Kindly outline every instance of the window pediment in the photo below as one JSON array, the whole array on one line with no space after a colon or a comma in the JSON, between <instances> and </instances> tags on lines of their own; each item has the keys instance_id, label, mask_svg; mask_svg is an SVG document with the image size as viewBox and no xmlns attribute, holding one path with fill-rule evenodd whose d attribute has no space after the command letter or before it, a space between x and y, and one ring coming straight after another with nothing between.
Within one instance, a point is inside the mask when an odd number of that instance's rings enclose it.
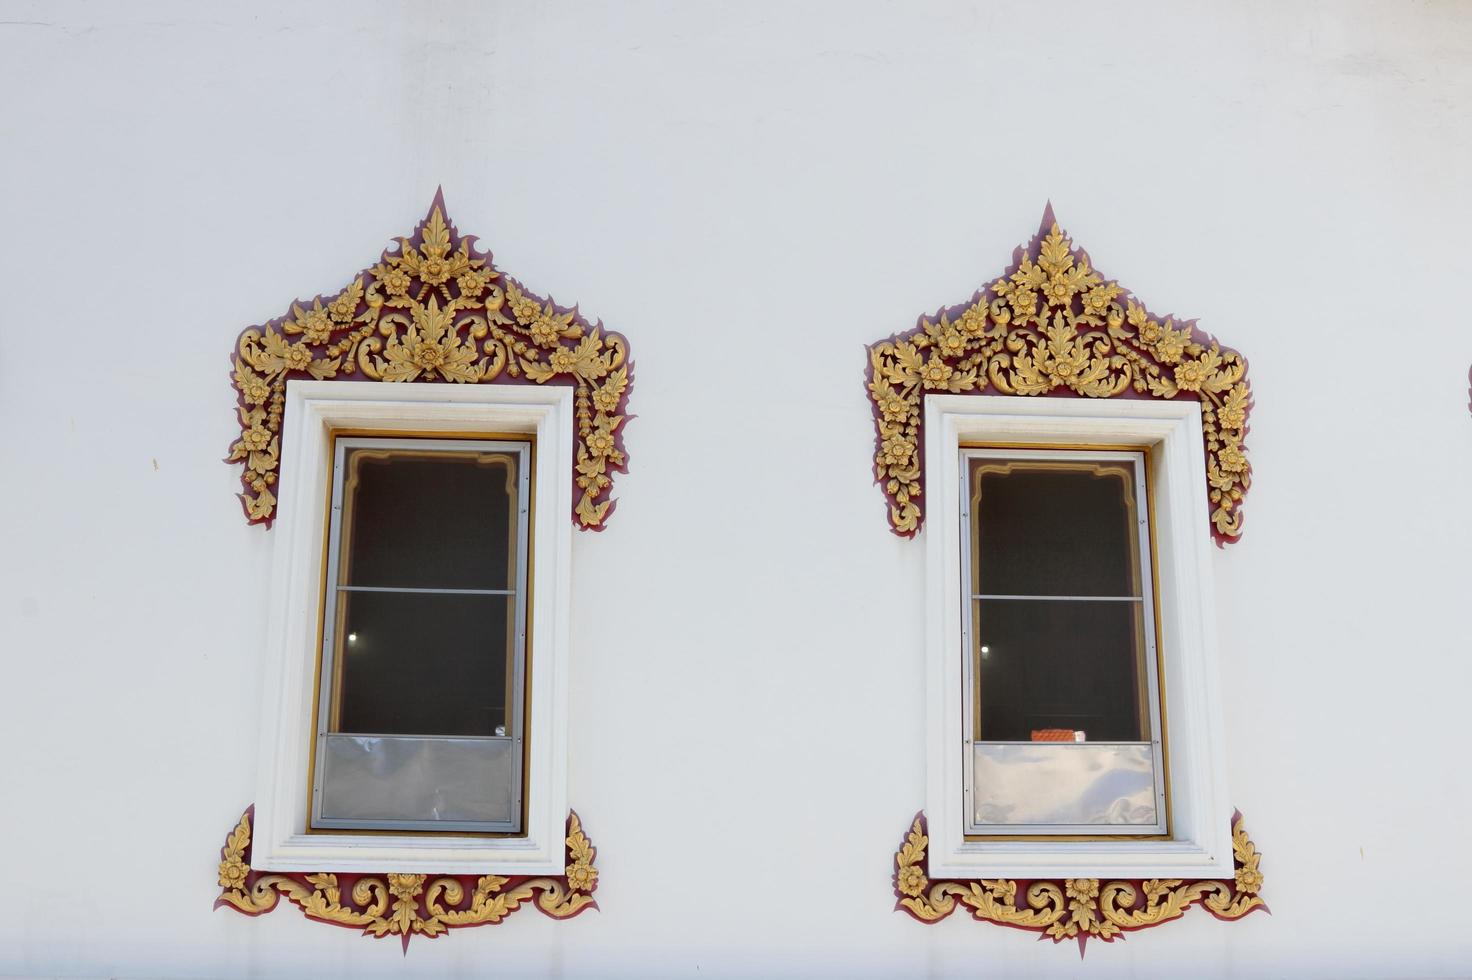
<instances>
[{"instance_id":1,"label":"window pediment","mask_svg":"<svg viewBox=\"0 0 1472 980\"><path fill-rule=\"evenodd\" d=\"M270 526L277 516L282 427L288 380L564 385L575 388L574 523L582 529L601 530L616 504L611 495L613 472L628 472L622 432L632 380L627 339L585 318L576 307L563 307L530 292L494 267L490 252L477 249L475 235L460 235L449 218L440 191L419 226L338 292L292 303L288 313L241 332L232 365L241 435L231 446L227 462L243 464L241 502L249 523Z\"/></svg>"},{"instance_id":2,"label":"window pediment","mask_svg":"<svg viewBox=\"0 0 1472 980\"><path fill-rule=\"evenodd\" d=\"M876 425L875 475L888 501L890 526L897 535L915 536L924 521L923 398L931 393L1193 400L1201 403L1212 533L1219 546L1238 540L1242 532L1241 504L1252 480L1244 442L1253 399L1245 359L1187 320L1155 315L1116 281L1106 279L1060 229L1049 204L1037 235L1014 252L1013 264L966 303L943 309L908 331L869 347L868 388Z\"/></svg>"}]
</instances>

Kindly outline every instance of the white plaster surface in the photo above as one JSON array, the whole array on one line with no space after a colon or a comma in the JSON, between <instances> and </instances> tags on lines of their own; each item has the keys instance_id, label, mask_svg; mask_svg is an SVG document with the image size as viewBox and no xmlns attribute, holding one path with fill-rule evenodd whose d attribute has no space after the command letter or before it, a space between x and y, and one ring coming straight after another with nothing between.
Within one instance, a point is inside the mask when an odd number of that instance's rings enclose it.
<instances>
[{"instance_id":1,"label":"white plaster surface","mask_svg":"<svg viewBox=\"0 0 1472 980\"><path fill-rule=\"evenodd\" d=\"M1472 7L1455 3L628 3L0 3L0 701L0 974L76 976L1267 976L1463 976L1471 973L1468 731L1472 450L1465 230L1472 221ZM227 363L237 331L344 282L419 218L441 182L454 218L518 278L627 332L637 363L626 477L608 531L574 538L569 795L599 850L601 910L558 924L526 909L503 924L397 948L279 910L258 920L212 909L217 849L252 793L272 533L246 526L234 498L239 470L220 462L236 432ZM871 473L863 346L982 286L1034 230L1047 198L1078 242L1155 310L1192 316L1249 357L1257 398L1249 443L1256 474L1243 542L1214 555L1230 789L1262 851L1272 913L1224 925L1198 909L1171 926L1078 952L958 917L929 928L891 910L890 857L924 796L923 543L891 536Z\"/></svg>"}]
</instances>

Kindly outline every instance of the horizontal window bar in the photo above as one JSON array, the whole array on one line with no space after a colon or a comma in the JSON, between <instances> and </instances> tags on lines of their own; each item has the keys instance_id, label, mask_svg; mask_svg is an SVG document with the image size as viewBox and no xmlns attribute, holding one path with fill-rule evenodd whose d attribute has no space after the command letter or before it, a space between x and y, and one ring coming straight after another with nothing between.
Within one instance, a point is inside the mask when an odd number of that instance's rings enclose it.
<instances>
[{"instance_id":1,"label":"horizontal window bar","mask_svg":"<svg viewBox=\"0 0 1472 980\"><path fill-rule=\"evenodd\" d=\"M1143 602L1143 596L1087 596L1065 595L1022 595L1000 594L972 594L971 599L988 600L1061 601L1102 601Z\"/></svg>"},{"instance_id":2,"label":"horizontal window bar","mask_svg":"<svg viewBox=\"0 0 1472 980\"><path fill-rule=\"evenodd\" d=\"M1147 741L1094 741L1076 742L1071 740L1049 741L1015 740L968 740L968 744L981 745L1015 745L1048 746L1149 746L1157 743Z\"/></svg>"},{"instance_id":3,"label":"horizontal window bar","mask_svg":"<svg viewBox=\"0 0 1472 980\"><path fill-rule=\"evenodd\" d=\"M404 830L411 831L427 831L446 834L467 833L493 833L514 832L518 829L516 821L491 821L477 822L473 821L407 820L380 820L319 818L314 824L314 829L323 831L346 830L366 830L388 833Z\"/></svg>"},{"instance_id":4,"label":"horizontal window bar","mask_svg":"<svg viewBox=\"0 0 1472 980\"><path fill-rule=\"evenodd\" d=\"M476 595L501 595L512 596L516 594L516 590L510 589L475 589L379 587L338 585L337 591L380 593L423 594Z\"/></svg>"},{"instance_id":5,"label":"horizontal window bar","mask_svg":"<svg viewBox=\"0 0 1472 980\"><path fill-rule=\"evenodd\" d=\"M321 734L327 738L395 739L421 741L455 741L478 742L508 742L517 736L511 735L498 736L444 735L419 735L399 733L373 733L326 731Z\"/></svg>"},{"instance_id":6,"label":"horizontal window bar","mask_svg":"<svg viewBox=\"0 0 1472 980\"><path fill-rule=\"evenodd\" d=\"M1078 837L1106 839L1121 837L1155 837L1165 834L1161 823L1145 824L1113 823L1079 824L999 824L977 823L968 828L967 833L977 836L1003 837L1032 834L1066 837Z\"/></svg>"}]
</instances>

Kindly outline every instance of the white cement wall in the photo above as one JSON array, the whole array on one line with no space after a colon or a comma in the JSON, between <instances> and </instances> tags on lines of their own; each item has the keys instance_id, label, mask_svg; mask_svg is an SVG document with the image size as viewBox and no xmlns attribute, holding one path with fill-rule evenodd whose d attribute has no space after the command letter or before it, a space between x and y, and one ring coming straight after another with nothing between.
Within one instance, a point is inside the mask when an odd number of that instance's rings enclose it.
<instances>
[{"instance_id":1,"label":"white cement wall","mask_svg":"<svg viewBox=\"0 0 1472 980\"><path fill-rule=\"evenodd\" d=\"M1450 3L954 4L155 4L0 3L0 648L0 973L133 976L1048 975L1469 975L1467 732L1471 461L1465 229L1472 221L1472 6ZM218 847L252 793L271 533L246 526L234 497L239 469L219 462L237 432L226 363L239 329L281 313L290 299L336 289L421 216L439 183L461 230L479 235L505 270L627 333L638 364L626 475L608 532L575 537L571 797L599 849L601 911L559 924L526 910L502 925L410 944L370 941L281 909L259 920L211 909ZM1245 540L1215 556L1232 794L1262 852L1272 913L1226 925L1197 910L1174 925L1078 952L959 917L927 928L892 910L891 856L922 798L921 544L891 536L871 472L863 345L986 283L1033 230L1048 198L1078 243L1154 309L1190 315L1249 357L1256 394Z\"/></svg>"}]
</instances>

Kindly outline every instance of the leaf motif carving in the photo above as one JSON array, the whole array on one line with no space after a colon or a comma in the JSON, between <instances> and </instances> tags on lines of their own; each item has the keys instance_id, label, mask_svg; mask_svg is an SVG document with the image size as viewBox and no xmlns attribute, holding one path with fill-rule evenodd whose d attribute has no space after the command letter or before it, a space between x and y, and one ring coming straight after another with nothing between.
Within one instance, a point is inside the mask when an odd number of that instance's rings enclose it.
<instances>
[{"instance_id":1,"label":"leaf motif carving","mask_svg":"<svg viewBox=\"0 0 1472 980\"><path fill-rule=\"evenodd\" d=\"M875 477L889 501L889 519L893 532L906 536L917 534L923 520L922 474L919 465L922 401L927 392L1044 396L1191 398L1202 402L1212 528L1219 545L1238 539L1242 525L1241 502L1252 480L1243 439L1252 402L1244 358L1197 331L1192 323L1154 317L1115 281L1105 280L1047 215L1044 229L1027 245L1015 266L964 304L921 319L911 332L869 346L866 386L876 417Z\"/></svg>"},{"instance_id":2,"label":"leaf motif carving","mask_svg":"<svg viewBox=\"0 0 1472 980\"><path fill-rule=\"evenodd\" d=\"M1232 880L1197 880L1101 881L1097 879L1034 880L1025 891L1025 904L1018 904L1019 882L1003 878L975 881L935 880L928 877L926 850L928 843L923 815L918 815L895 856L895 905L925 924L941 921L960 907L966 908L974 919L1038 932L1057 943L1070 939L1078 941L1081 952L1089 938L1112 942L1126 932L1149 928L1179 918L1196 903L1201 901L1212 915L1227 920L1239 918L1258 908L1266 908L1258 894L1262 882L1257 851L1243 828L1241 815L1233 817L1235 876Z\"/></svg>"},{"instance_id":3,"label":"leaf motif carving","mask_svg":"<svg viewBox=\"0 0 1472 980\"><path fill-rule=\"evenodd\" d=\"M582 528L601 530L612 507L612 473L627 471L621 428L603 422L625 414L631 383L626 340L577 314L531 294L490 266L490 258L455 231L438 197L420 226L335 294L292 303L284 316L241 332L231 378L241 411L241 437L230 446L228 461L245 464L240 499L249 522L271 525L278 501L271 489L279 473L279 445L288 379L476 384L525 379L533 383L569 385L579 389L575 437L578 444L574 522ZM612 433L614 451L596 452L583 443Z\"/></svg>"},{"instance_id":4,"label":"leaf motif carving","mask_svg":"<svg viewBox=\"0 0 1472 980\"><path fill-rule=\"evenodd\" d=\"M282 896L313 920L361 928L363 935L379 938L400 937L406 950L411 936L438 937L457 927L497 924L528 901L554 920L568 918L597 905L591 895L597 885L597 871L592 867L596 852L582 830L577 814L570 812L567 824L567 873L562 876L442 876L430 881L422 874L359 875L353 880L349 901L344 903L338 874L258 873L245 864L250 844L252 811L248 809L228 836L221 852L221 893L214 907L229 907L252 916L273 910Z\"/></svg>"}]
</instances>

